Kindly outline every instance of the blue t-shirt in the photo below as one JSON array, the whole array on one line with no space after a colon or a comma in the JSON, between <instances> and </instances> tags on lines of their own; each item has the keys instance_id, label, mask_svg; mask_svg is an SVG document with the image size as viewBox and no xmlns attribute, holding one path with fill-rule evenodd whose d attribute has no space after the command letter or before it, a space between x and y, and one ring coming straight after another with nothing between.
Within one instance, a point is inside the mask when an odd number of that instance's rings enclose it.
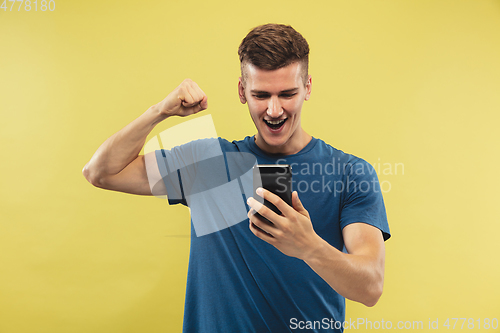
<instances>
[{"instance_id":1,"label":"blue t-shirt","mask_svg":"<svg viewBox=\"0 0 500 333\"><path fill-rule=\"evenodd\" d=\"M292 185L310 216L315 232L338 250L345 251L341 230L348 224L359 222L370 224L381 230L385 241L390 235L384 204L377 176L373 167L364 160L336 149L315 137L298 153L291 155L270 155L261 150L255 143L253 137L247 137L243 140L230 142L224 139L199 140L168 150L156 150L157 162L166 187L170 204L181 203L191 208L191 242L184 315L184 332L313 332L342 332L341 324L345 317L345 299L334 290L302 260L286 256L274 247L255 236L249 229L247 198L252 193L247 181L253 164L289 164L292 168ZM306 325L313 328L305 330Z\"/></svg>"}]
</instances>

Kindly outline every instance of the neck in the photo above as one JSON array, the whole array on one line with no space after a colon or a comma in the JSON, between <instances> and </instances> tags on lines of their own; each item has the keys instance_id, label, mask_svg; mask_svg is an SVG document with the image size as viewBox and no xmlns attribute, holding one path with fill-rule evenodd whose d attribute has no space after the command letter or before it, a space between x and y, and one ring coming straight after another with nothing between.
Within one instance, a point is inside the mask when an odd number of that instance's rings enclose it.
<instances>
[{"instance_id":1,"label":"neck","mask_svg":"<svg viewBox=\"0 0 500 333\"><path fill-rule=\"evenodd\" d=\"M255 142L260 149L270 154L289 155L295 154L299 152L311 141L312 137L301 128L296 131L292 137L282 145L278 146L272 146L266 143L258 133L254 137Z\"/></svg>"}]
</instances>

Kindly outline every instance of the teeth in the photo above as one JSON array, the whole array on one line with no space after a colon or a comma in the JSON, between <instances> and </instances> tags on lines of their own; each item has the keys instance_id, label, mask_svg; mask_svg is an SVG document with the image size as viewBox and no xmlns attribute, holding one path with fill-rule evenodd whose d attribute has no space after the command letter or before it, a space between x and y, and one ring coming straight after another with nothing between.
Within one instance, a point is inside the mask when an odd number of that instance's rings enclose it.
<instances>
[{"instance_id":1,"label":"teeth","mask_svg":"<svg viewBox=\"0 0 500 333\"><path fill-rule=\"evenodd\" d=\"M269 123L275 125L282 123L284 120L283 118L282 120L278 120L274 121L270 120L265 120Z\"/></svg>"}]
</instances>

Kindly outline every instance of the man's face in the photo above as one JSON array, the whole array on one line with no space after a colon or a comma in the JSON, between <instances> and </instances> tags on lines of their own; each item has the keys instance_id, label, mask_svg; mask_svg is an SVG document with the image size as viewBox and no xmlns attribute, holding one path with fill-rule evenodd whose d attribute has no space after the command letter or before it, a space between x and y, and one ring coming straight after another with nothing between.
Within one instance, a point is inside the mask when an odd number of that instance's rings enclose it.
<instances>
[{"instance_id":1,"label":"man's face","mask_svg":"<svg viewBox=\"0 0 500 333\"><path fill-rule=\"evenodd\" d=\"M306 145L310 138L301 128L300 119L303 102L309 99L311 91L311 75L308 76L306 85L304 85L300 62L296 62L276 70L266 70L260 69L251 64L246 64L246 79L244 84L240 76L239 87L239 94L241 103L248 103L250 114L257 128L256 143L260 148L269 153L292 154L297 152Z\"/></svg>"}]
</instances>

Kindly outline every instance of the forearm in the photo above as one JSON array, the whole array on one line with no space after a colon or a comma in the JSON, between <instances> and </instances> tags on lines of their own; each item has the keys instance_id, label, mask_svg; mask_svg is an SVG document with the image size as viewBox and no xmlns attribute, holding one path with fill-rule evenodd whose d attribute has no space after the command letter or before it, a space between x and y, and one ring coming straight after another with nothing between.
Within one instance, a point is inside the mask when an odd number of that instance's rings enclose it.
<instances>
[{"instance_id":1,"label":"forearm","mask_svg":"<svg viewBox=\"0 0 500 333\"><path fill-rule=\"evenodd\" d=\"M367 306L374 306L382 294L384 275L384 264L377 259L378 255L373 255L369 253L363 254L348 254L340 251L329 244L318 236L318 246L303 260L335 290L340 294L348 299L362 303Z\"/></svg>"},{"instance_id":2,"label":"forearm","mask_svg":"<svg viewBox=\"0 0 500 333\"><path fill-rule=\"evenodd\" d=\"M167 116L160 114L155 104L136 119L106 140L96 151L89 162L85 166L83 171L87 179L91 179L98 183L101 178L117 174L121 171L138 156L145 143L147 136L158 123L167 118Z\"/></svg>"}]
</instances>

